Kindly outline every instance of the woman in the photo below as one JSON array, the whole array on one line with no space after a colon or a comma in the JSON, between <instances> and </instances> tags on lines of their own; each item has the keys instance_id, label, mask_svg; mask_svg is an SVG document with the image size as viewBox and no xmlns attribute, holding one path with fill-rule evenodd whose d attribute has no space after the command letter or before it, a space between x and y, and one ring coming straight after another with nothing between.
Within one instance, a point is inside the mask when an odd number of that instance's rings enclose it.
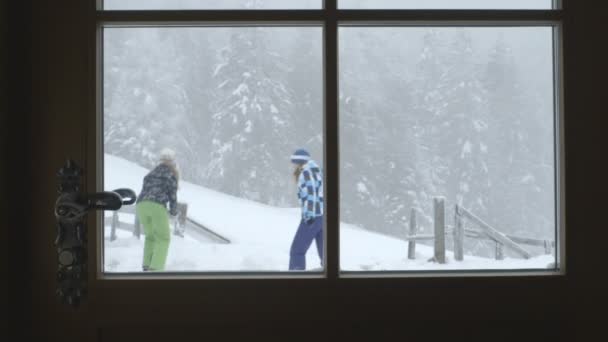
<instances>
[{"instance_id":1,"label":"woman","mask_svg":"<svg viewBox=\"0 0 608 342\"><path fill-rule=\"evenodd\" d=\"M301 220L290 249L290 255L289 270L306 270L306 253L314 238L321 263L323 267L323 212L324 208L323 199L323 176L321 168L310 158L310 154L305 149L298 149L291 157L291 161L295 166L294 174L298 189L297 195L301 205Z\"/></svg>"},{"instance_id":2,"label":"woman","mask_svg":"<svg viewBox=\"0 0 608 342\"><path fill-rule=\"evenodd\" d=\"M172 216L177 216L177 192L179 175L177 169L175 159L175 152L169 149L163 149L160 153L160 160L158 165L144 177L142 190L137 200L136 212L140 223L144 225L145 239L143 262L143 271L160 271L164 270L170 241L170 233L169 220L166 206L169 202L169 211Z\"/></svg>"}]
</instances>

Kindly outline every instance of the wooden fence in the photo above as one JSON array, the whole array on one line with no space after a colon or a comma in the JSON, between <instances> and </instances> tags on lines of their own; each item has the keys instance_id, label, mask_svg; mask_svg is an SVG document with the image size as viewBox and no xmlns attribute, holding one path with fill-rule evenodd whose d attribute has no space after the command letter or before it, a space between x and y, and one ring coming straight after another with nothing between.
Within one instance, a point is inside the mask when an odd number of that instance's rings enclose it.
<instances>
[{"instance_id":1,"label":"wooden fence","mask_svg":"<svg viewBox=\"0 0 608 342\"><path fill-rule=\"evenodd\" d=\"M197 221L187 216L188 210L188 204L179 202L177 205L178 215L174 220L170 220L173 227L173 234L184 238L186 228L190 229L191 233L204 236L208 240L218 243L225 244L232 243L229 239L216 232ZM117 239L116 229L120 228L123 226L132 232L134 236L140 239L142 232L142 226L137 217L134 206L125 206L119 211L114 211L112 216L111 225L111 231L110 240L113 241ZM120 213L126 213L134 215L133 223L122 221L118 218Z\"/></svg>"},{"instance_id":2,"label":"wooden fence","mask_svg":"<svg viewBox=\"0 0 608 342\"><path fill-rule=\"evenodd\" d=\"M454 259L461 262L464 258L464 238L466 237L493 241L496 245L495 252L495 256L496 260L503 260L505 247L525 259L531 258L531 254L527 251L521 245L544 247L546 254L551 254L556 242L547 240L542 240L516 236L505 234L492 227L481 219L463 207L456 205L454 216L454 226L450 230L445 223L445 200L440 197L434 198L434 229L433 234L418 234L417 219L416 217L417 209L412 208L410 212L410 217L408 231L406 238L408 242L408 259L415 259L415 249L417 241L434 241L434 256L430 260L440 263L446 263L445 252L445 238L451 234L454 242ZM465 222L473 223L478 229L465 228Z\"/></svg>"}]
</instances>

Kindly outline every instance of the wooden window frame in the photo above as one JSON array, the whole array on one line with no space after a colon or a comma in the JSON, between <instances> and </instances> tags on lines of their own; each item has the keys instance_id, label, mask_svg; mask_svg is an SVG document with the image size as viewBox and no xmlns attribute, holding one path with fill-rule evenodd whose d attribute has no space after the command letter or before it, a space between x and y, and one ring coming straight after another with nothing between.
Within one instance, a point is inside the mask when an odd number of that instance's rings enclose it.
<instances>
[{"instance_id":1,"label":"wooden window frame","mask_svg":"<svg viewBox=\"0 0 608 342\"><path fill-rule=\"evenodd\" d=\"M91 111L97 114L87 118L88 132L86 142L87 157L84 163L89 170L96 170L93 177L87 179L87 188L102 189L103 153L103 84L102 61L103 27L129 26L282 25L314 25L323 27L324 117L324 150L326 211L325 274L292 274L285 272L232 272L212 273L208 272L148 274L103 274L103 229L98 229L94 239L90 242L91 256L96 267L96 279L101 280L142 280L222 279L226 281L237 279L269 280L278 278L288 280L311 278L332 283L347 278L407 278L464 277L565 276L565 181L563 93L562 27L568 13L562 1L554 0L554 10L343 10L337 8L337 0L324 0L324 9L315 10L102 10L102 0L91 0L91 44L90 49L95 68L90 72L91 86ZM461 271L348 272L339 270L340 240L339 173L340 151L339 146L338 75L338 27L344 24L351 25L388 26L552 26L554 30L554 63L555 153L556 239L558 263L555 270ZM103 219L99 213L90 223L92 227L100 227Z\"/></svg>"}]
</instances>

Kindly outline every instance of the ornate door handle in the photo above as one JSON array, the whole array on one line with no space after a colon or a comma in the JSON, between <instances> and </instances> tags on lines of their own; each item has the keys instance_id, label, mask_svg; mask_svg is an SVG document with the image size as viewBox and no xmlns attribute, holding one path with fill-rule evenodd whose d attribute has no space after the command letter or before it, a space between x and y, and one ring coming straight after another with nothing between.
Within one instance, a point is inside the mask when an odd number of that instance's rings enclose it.
<instances>
[{"instance_id":1,"label":"ornate door handle","mask_svg":"<svg viewBox=\"0 0 608 342\"><path fill-rule=\"evenodd\" d=\"M58 266L57 277L57 294L63 301L73 306L78 306L82 299L86 296L87 288L86 284L88 276L87 267L87 240L86 215L90 210L118 210L124 205L134 204L137 198L134 190L123 188L112 191L108 191L86 194L80 193L80 183L82 175L82 169L73 161L68 159L65 165L59 171L57 175L59 183L59 195L55 204L54 212L57 223L57 235L54 243L57 249Z\"/></svg>"}]
</instances>

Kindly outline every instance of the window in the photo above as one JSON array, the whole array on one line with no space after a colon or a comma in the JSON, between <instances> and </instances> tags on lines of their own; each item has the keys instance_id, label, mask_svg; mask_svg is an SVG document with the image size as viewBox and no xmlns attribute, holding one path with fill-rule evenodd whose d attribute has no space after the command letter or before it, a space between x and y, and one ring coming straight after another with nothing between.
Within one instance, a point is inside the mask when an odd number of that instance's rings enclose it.
<instances>
[{"instance_id":1,"label":"window","mask_svg":"<svg viewBox=\"0 0 608 342\"><path fill-rule=\"evenodd\" d=\"M305 146L313 157L323 160L321 30L318 26L296 27L109 27L104 29L104 155L106 190L128 186L150 201L167 201L162 184L143 183L145 174L165 164L159 160L164 147L175 151L179 182L177 193L177 217L162 229L169 244L163 270L178 272L227 271L287 271L290 259L289 248L297 229L300 217L290 156L299 146ZM142 270L142 259L151 262L155 251L147 251L145 247L158 245L152 236L160 239L154 222L142 222L142 213L136 214L134 206L125 206L122 211L105 213L104 268L106 272L138 272ZM319 258L313 248L308 255L310 269L322 270Z\"/></svg>"},{"instance_id":2,"label":"window","mask_svg":"<svg viewBox=\"0 0 608 342\"><path fill-rule=\"evenodd\" d=\"M351 271L384 270L411 270L553 268L555 264L555 185L553 63L553 27L381 27L347 26L340 28L340 79L341 269ZM496 232L505 234L509 241L501 242L492 235ZM459 239L456 228L462 225L464 235ZM442 208L435 207L436 199L442 199ZM443 232L443 238L438 242L438 228ZM439 217L442 227L435 225Z\"/></svg>"},{"instance_id":3,"label":"window","mask_svg":"<svg viewBox=\"0 0 608 342\"><path fill-rule=\"evenodd\" d=\"M296 276L302 272L330 278L352 275L410 274L419 272L492 271L556 272L562 269L563 249L563 176L561 143L560 12L555 1L324 1L235 1L219 2L193 1L106 1L104 10L98 10L102 55L99 85L103 90L100 112L103 132L104 189L130 187L152 203L157 200L141 187L147 174L169 159L176 160L177 200L160 235L139 206L104 216L103 271L110 275L152 270L234 276L246 274ZM311 157L319 167L294 175L294 159ZM159 244L162 268L146 265ZM159 201L171 202L171 198L161 195Z\"/></svg>"}]
</instances>

